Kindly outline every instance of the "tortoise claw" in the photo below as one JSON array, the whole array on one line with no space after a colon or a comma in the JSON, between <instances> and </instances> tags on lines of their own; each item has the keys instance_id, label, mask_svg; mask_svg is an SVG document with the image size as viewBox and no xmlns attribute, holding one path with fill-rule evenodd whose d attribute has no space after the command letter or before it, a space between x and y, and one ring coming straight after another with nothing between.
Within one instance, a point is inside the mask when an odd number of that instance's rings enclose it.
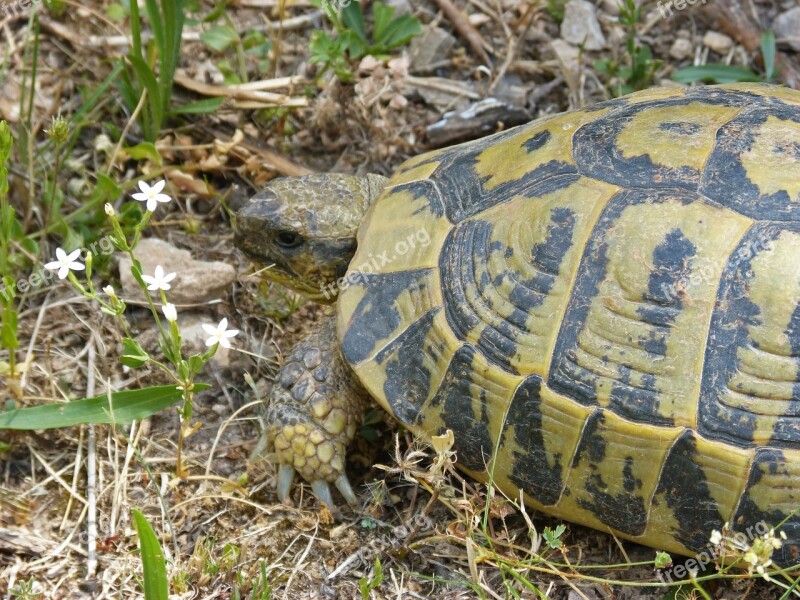
<instances>
[{"instance_id":1,"label":"tortoise claw","mask_svg":"<svg viewBox=\"0 0 800 600\"><path fill-rule=\"evenodd\" d=\"M334 509L335 507L328 482L324 480L317 480L311 483L312 490L316 497L330 509Z\"/></svg>"},{"instance_id":2,"label":"tortoise claw","mask_svg":"<svg viewBox=\"0 0 800 600\"><path fill-rule=\"evenodd\" d=\"M295 474L295 468L291 465L283 463L280 464L277 482L277 491L278 497L281 503L287 504L289 500L289 493Z\"/></svg>"},{"instance_id":3,"label":"tortoise claw","mask_svg":"<svg viewBox=\"0 0 800 600\"><path fill-rule=\"evenodd\" d=\"M335 481L336 486L349 505L354 507L357 506L358 502L357 498L347 478L346 474L342 473Z\"/></svg>"}]
</instances>

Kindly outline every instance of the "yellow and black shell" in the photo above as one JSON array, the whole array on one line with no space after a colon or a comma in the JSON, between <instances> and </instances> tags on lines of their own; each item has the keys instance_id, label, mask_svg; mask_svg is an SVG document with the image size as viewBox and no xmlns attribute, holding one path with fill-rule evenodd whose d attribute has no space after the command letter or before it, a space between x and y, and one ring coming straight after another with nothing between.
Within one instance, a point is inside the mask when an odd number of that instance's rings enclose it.
<instances>
[{"instance_id":1,"label":"yellow and black shell","mask_svg":"<svg viewBox=\"0 0 800 600\"><path fill-rule=\"evenodd\" d=\"M538 121L487 138L411 159L399 169L362 224L348 282L339 299L339 335L344 355L370 393L409 428L426 437L453 430L459 466L484 481L493 462L493 481L507 493L544 512L669 551L688 554L708 547L710 533L727 522L736 531L780 524L788 539L774 557L780 565L800 563L800 558L800 412L800 93L775 86L741 84L724 86L652 90Z\"/></svg>"}]
</instances>

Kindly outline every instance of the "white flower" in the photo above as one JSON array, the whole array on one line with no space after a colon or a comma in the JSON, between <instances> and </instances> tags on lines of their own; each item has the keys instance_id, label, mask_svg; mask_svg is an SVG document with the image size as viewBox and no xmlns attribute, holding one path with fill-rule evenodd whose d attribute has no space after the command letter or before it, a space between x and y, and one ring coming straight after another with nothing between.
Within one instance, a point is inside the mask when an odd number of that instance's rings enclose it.
<instances>
[{"instance_id":1,"label":"white flower","mask_svg":"<svg viewBox=\"0 0 800 600\"><path fill-rule=\"evenodd\" d=\"M168 304L162 305L162 311L167 321L173 322L177 320L177 311L175 305L171 303L166 303Z\"/></svg>"},{"instance_id":2,"label":"white flower","mask_svg":"<svg viewBox=\"0 0 800 600\"><path fill-rule=\"evenodd\" d=\"M228 323L227 318L223 318L221 322L216 327L208 324L203 324L202 327L210 336L206 341L206 345L210 347L218 344L225 348L232 348L229 339L235 337L239 332L239 330L227 330Z\"/></svg>"},{"instance_id":3,"label":"white flower","mask_svg":"<svg viewBox=\"0 0 800 600\"><path fill-rule=\"evenodd\" d=\"M715 545L719 545L720 544L722 540L722 533L716 530L712 530L711 537L710 535L710 540L711 544Z\"/></svg>"},{"instance_id":4,"label":"white flower","mask_svg":"<svg viewBox=\"0 0 800 600\"><path fill-rule=\"evenodd\" d=\"M143 281L148 284L148 290L153 291L162 290L166 291L172 288L169 282L171 281L176 277L176 273L165 274L163 269L160 265L156 266L154 276L142 275Z\"/></svg>"},{"instance_id":5,"label":"white flower","mask_svg":"<svg viewBox=\"0 0 800 600\"><path fill-rule=\"evenodd\" d=\"M166 184L165 180L160 180L151 187L144 181L138 181L140 192L131 195L135 200L147 203L147 210L153 212L156 208L159 202L163 203L167 203L171 201L171 196L161 193Z\"/></svg>"},{"instance_id":6,"label":"white flower","mask_svg":"<svg viewBox=\"0 0 800 600\"><path fill-rule=\"evenodd\" d=\"M56 260L45 264L45 268L55 271L57 270L59 279L65 279L67 276L70 270L81 271L85 269L84 265L76 261L82 252L79 248L68 255L60 246L56 251Z\"/></svg>"},{"instance_id":7,"label":"white flower","mask_svg":"<svg viewBox=\"0 0 800 600\"><path fill-rule=\"evenodd\" d=\"M107 294L110 297L115 297L116 295L114 288L110 285L107 286L103 288L103 292Z\"/></svg>"},{"instance_id":8,"label":"white flower","mask_svg":"<svg viewBox=\"0 0 800 600\"><path fill-rule=\"evenodd\" d=\"M113 207L110 203L106 203L104 206L105 213L109 216L113 216L115 213L115 211Z\"/></svg>"}]
</instances>

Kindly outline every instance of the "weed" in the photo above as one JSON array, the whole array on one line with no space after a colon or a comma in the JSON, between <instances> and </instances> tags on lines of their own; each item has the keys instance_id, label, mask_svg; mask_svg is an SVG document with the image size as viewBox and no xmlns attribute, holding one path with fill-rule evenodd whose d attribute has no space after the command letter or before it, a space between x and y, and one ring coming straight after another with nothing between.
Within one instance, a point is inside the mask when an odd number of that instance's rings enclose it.
<instances>
[{"instance_id":1,"label":"weed","mask_svg":"<svg viewBox=\"0 0 800 600\"><path fill-rule=\"evenodd\" d=\"M565 14L565 7L567 0L547 0L546 8L547 12L556 22L560 23L563 21Z\"/></svg>"},{"instance_id":2,"label":"weed","mask_svg":"<svg viewBox=\"0 0 800 600\"><path fill-rule=\"evenodd\" d=\"M166 561L158 539L152 527L146 518L140 511L132 509L133 521L139 536L140 554L143 566L143 580L142 584L145 600L168 600L168 581L166 571Z\"/></svg>"},{"instance_id":3,"label":"weed","mask_svg":"<svg viewBox=\"0 0 800 600\"><path fill-rule=\"evenodd\" d=\"M371 33L367 32L366 19L359 1L353 1L338 13L329 0L311 0L315 6L322 8L336 30L336 36L332 38L329 34L323 31L317 31L312 36L310 46L312 62L323 65L322 72L332 69L340 80L345 81L352 79L353 73L350 67L350 62L368 55L380 56L387 55L391 50L408 42L422 31L419 21L409 14L394 18L394 8L378 2L372 3L373 25Z\"/></svg>"},{"instance_id":4,"label":"weed","mask_svg":"<svg viewBox=\"0 0 800 600\"><path fill-rule=\"evenodd\" d=\"M769 30L764 32L761 39L760 48L764 66L764 75L759 74L747 67L734 65L718 64L711 64L692 66L679 69L672 74L672 80L687 84L701 81L709 83L766 82L774 81L776 74L776 41L774 32Z\"/></svg>"},{"instance_id":5,"label":"weed","mask_svg":"<svg viewBox=\"0 0 800 600\"><path fill-rule=\"evenodd\" d=\"M21 581L13 588L9 590L9 597L15 600L38 600L44 597L43 593L35 589L39 587L35 579L31 578L30 579Z\"/></svg>"},{"instance_id":6,"label":"weed","mask_svg":"<svg viewBox=\"0 0 800 600\"><path fill-rule=\"evenodd\" d=\"M259 570L260 568L259 576L252 588L250 596L251 600L270 600L272 592L272 588L269 582L265 561L262 558L259 562Z\"/></svg>"},{"instance_id":7,"label":"weed","mask_svg":"<svg viewBox=\"0 0 800 600\"><path fill-rule=\"evenodd\" d=\"M206 99L177 108L170 107L174 77L180 55L181 38L186 16L186 0L164 0L160 4L155 0L146 0L145 8L153 34L153 41L144 46L139 9L136 2L129 3L132 47L123 64L118 85L126 108L138 118L144 138L153 143L158 137L165 119L172 115L214 111L224 100L219 98Z\"/></svg>"},{"instance_id":8,"label":"weed","mask_svg":"<svg viewBox=\"0 0 800 600\"><path fill-rule=\"evenodd\" d=\"M595 61L594 66L597 71L607 76L609 88L614 96L620 96L648 88L653 84L655 73L662 63L653 59L651 50L648 46L639 44L637 40L636 28L641 18L642 7L633 0L620 0L619 22L625 26L627 32L626 41L626 50L623 60L605 59Z\"/></svg>"},{"instance_id":9,"label":"weed","mask_svg":"<svg viewBox=\"0 0 800 600\"><path fill-rule=\"evenodd\" d=\"M373 590L377 589L383 582L384 577L381 563L379 557L376 557L371 577L364 577L359 579L359 587L362 599L365 600L369 600L370 594Z\"/></svg>"}]
</instances>

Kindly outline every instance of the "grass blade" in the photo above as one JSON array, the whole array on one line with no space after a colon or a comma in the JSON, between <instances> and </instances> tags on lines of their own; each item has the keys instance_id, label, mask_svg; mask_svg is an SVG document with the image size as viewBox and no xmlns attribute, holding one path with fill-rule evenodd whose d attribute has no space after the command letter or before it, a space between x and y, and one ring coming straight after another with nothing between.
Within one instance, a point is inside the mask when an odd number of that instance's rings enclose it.
<instances>
[{"instance_id":1,"label":"grass blade","mask_svg":"<svg viewBox=\"0 0 800 600\"><path fill-rule=\"evenodd\" d=\"M710 64L706 65L691 66L680 69L676 71L672 74L672 79L682 83L691 83L697 81L708 81L716 83L754 82L761 81L760 77L748 68L733 65Z\"/></svg>"},{"instance_id":2,"label":"grass blade","mask_svg":"<svg viewBox=\"0 0 800 600\"><path fill-rule=\"evenodd\" d=\"M760 47L764 64L765 72L765 79L768 81L772 81L775 76L776 38L774 31L768 30L763 33L761 40Z\"/></svg>"},{"instance_id":3,"label":"grass blade","mask_svg":"<svg viewBox=\"0 0 800 600\"><path fill-rule=\"evenodd\" d=\"M102 424L122 424L147 417L158 412L182 399L184 393L172 384L135 390L127 390L111 394L111 403L107 395L64 403L43 405L0 412L0 429L29 430L40 430L66 427L89 423ZM195 384L195 390L208 388L203 384Z\"/></svg>"},{"instance_id":4,"label":"grass blade","mask_svg":"<svg viewBox=\"0 0 800 600\"><path fill-rule=\"evenodd\" d=\"M166 561L161 546L153 529L143 514L136 509L132 509L133 521L139 537L140 549L144 579L143 584L145 600L168 600L168 582L166 570Z\"/></svg>"}]
</instances>

